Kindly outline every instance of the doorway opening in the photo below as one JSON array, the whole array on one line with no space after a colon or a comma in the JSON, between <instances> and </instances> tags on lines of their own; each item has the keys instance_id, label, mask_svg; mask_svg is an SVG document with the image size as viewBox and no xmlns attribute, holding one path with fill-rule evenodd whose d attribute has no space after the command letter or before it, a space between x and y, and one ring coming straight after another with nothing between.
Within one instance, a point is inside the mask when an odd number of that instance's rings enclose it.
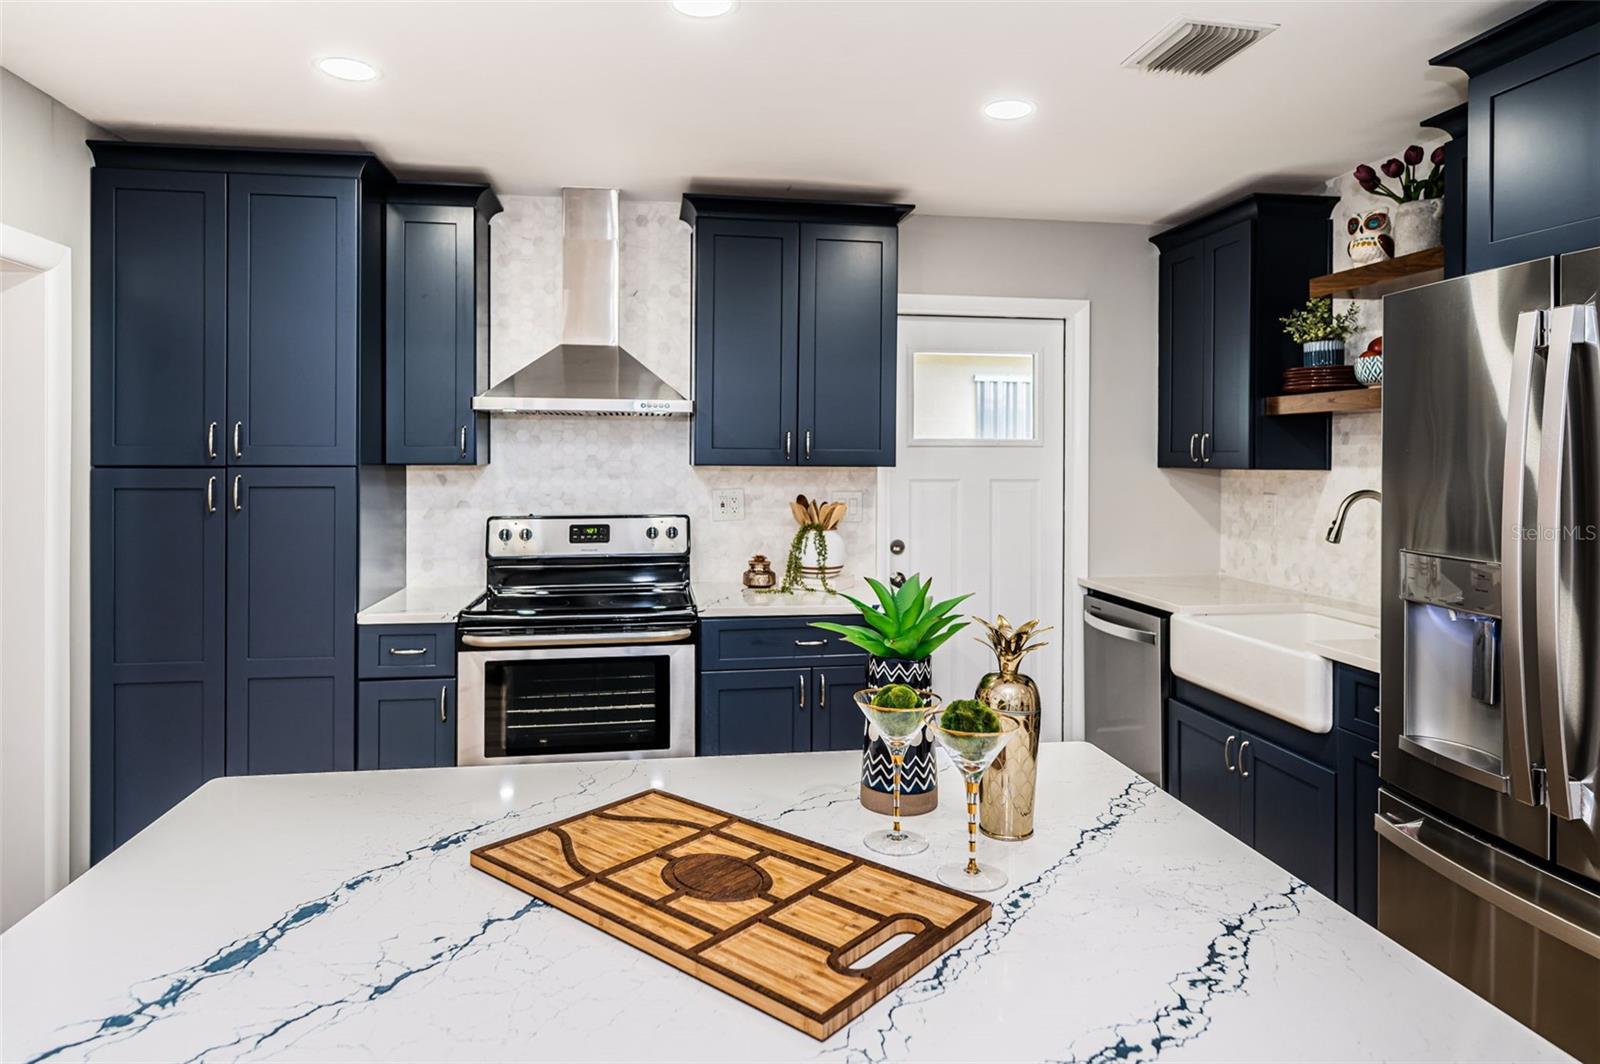
<instances>
[{"instance_id":1,"label":"doorway opening","mask_svg":"<svg viewBox=\"0 0 1600 1064\"><path fill-rule=\"evenodd\" d=\"M1089 314L1088 301L904 295L899 299L897 465L879 470L878 571L890 581L916 573L932 579L936 599L971 592L961 611L990 620L1003 613L1014 625L1035 617L1053 629L1023 667L1040 688L1043 739L1081 738L1083 731L1081 626L1067 622L1077 580L1087 572L1087 482ZM994 669L993 656L978 640L982 629L975 626L941 647L934 655L935 682L946 698L968 697L983 674Z\"/></svg>"}]
</instances>

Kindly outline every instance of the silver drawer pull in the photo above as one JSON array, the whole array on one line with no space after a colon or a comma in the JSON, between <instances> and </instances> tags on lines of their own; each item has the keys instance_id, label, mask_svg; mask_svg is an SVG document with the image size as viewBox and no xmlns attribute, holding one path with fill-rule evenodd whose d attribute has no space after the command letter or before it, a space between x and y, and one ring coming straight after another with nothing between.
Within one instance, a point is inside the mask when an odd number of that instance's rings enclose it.
<instances>
[{"instance_id":1,"label":"silver drawer pull","mask_svg":"<svg viewBox=\"0 0 1600 1064\"><path fill-rule=\"evenodd\" d=\"M657 644L683 641L692 637L693 631L690 627L658 631L623 631L585 635L579 634L544 635L489 635L463 634L460 638L461 643L470 647L514 649L519 648L568 647Z\"/></svg>"},{"instance_id":2,"label":"silver drawer pull","mask_svg":"<svg viewBox=\"0 0 1600 1064\"><path fill-rule=\"evenodd\" d=\"M827 641L824 639L819 639L815 640L795 640L793 644L797 647L816 647L825 646Z\"/></svg>"},{"instance_id":3,"label":"silver drawer pull","mask_svg":"<svg viewBox=\"0 0 1600 1064\"><path fill-rule=\"evenodd\" d=\"M387 649L389 654L395 656L415 656L427 653L427 648L396 648L392 647Z\"/></svg>"}]
</instances>

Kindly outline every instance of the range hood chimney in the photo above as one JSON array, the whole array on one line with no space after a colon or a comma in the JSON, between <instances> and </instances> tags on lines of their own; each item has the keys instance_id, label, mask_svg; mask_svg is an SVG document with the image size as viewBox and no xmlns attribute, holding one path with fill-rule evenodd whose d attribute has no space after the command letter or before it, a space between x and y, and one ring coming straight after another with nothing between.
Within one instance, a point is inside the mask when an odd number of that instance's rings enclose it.
<instances>
[{"instance_id":1,"label":"range hood chimney","mask_svg":"<svg viewBox=\"0 0 1600 1064\"><path fill-rule=\"evenodd\" d=\"M632 416L672 416L692 413L692 404L619 345L618 327L619 273L619 195L616 189L567 188L562 191L563 225L563 323L560 344L473 400L474 410L544 414Z\"/></svg>"}]
</instances>

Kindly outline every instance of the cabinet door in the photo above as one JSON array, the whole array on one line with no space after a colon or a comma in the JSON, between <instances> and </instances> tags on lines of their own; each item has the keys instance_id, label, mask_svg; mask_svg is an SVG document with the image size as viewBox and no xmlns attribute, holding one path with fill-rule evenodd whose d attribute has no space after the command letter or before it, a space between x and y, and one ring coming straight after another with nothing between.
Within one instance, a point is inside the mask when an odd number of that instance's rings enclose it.
<instances>
[{"instance_id":1,"label":"cabinet door","mask_svg":"<svg viewBox=\"0 0 1600 1064\"><path fill-rule=\"evenodd\" d=\"M356 769L390 769L447 766L455 764L456 685L454 680L396 680L365 682L360 685L357 730Z\"/></svg>"},{"instance_id":2,"label":"cabinet door","mask_svg":"<svg viewBox=\"0 0 1600 1064\"><path fill-rule=\"evenodd\" d=\"M1236 760L1242 737L1238 730L1181 702L1170 701L1168 717L1169 790L1176 798L1233 834L1240 834L1240 778L1236 772Z\"/></svg>"},{"instance_id":3,"label":"cabinet door","mask_svg":"<svg viewBox=\"0 0 1600 1064\"><path fill-rule=\"evenodd\" d=\"M695 234L695 314L694 359L696 411L692 422L694 463L698 465L785 465L797 461L798 309L800 227L797 223L709 218L698 222Z\"/></svg>"},{"instance_id":4,"label":"cabinet door","mask_svg":"<svg viewBox=\"0 0 1600 1064\"><path fill-rule=\"evenodd\" d=\"M1203 240L1196 240L1161 253L1160 264L1158 343L1160 368L1158 465L1164 467L1193 467L1198 465L1198 442L1205 425L1207 384L1206 347L1208 323L1208 311Z\"/></svg>"},{"instance_id":5,"label":"cabinet door","mask_svg":"<svg viewBox=\"0 0 1600 1064\"><path fill-rule=\"evenodd\" d=\"M897 296L897 229L885 226L805 224L801 227L799 306L799 455L801 464L847 466L887 466L894 465Z\"/></svg>"},{"instance_id":6,"label":"cabinet door","mask_svg":"<svg viewBox=\"0 0 1600 1064\"><path fill-rule=\"evenodd\" d=\"M471 405L476 379L474 252L475 213L471 208L405 204L387 206L385 375L386 379L386 462L393 464L474 464L477 460L477 422Z\"/></svg>"},{"instance_id":7,"label":"cabinet door","mask_svg":"<svg viewBox=\"0 0 1600 1064\"><path fill-rule=\"evenodd\" d=\"M1377 742L1340 729L1337 736L1338 776L1338 815L1337 826L1338 902L1375 927L1377 920L1377 836L1373 826L1377 813L1380 781Z\"/></svg>"},{"instance_id":8,"label":"cabinet door","mask_svg":"<svg viewBox=\"0 0 1600 1064\"><path fill-rule=\"evenodd\" d=\"M858 665L819 667L812 669L815 692L815 708L811 712L811 750L858 750L862 747L865 719L855 704L853 694L867 686L866 667L863 663Z\"/></svg>"},{"instance_id":9,"label":"cabinet door","mask_svg":"<svg viewBox=\"0 0 1600 1064\"><path fill-rule=\"evenodd\" d=\"M91 474L93 524L91 586L91 858L97 861L209 779L224 772L225 578L225 519L222 509L222 470L98 469Z\"/></svg>"},{"instance_id":10,"label":"cabinet door","mask_svg":"<svg viewBox=\"0 0 1600 1064\"><path fill-rule=\"evenodd\" d=\"M232 471L229 484L228 579L228 773L250 774L347 769L354 766L354 642L356 586L356 469L293 468Z\"/></svg>"},{"instance_id":11,"label":"cabinet door","mask_svg":"<svg viewBox=\"0 0 1600 1064\"><path fill-rule=\"evenodd\" d=\"M800 752L811 749L809 717L801 711L802 692L810 686L810 668L702 673L697 743L701 754L746 754Z\"/></svg>"},{"instance_id":12,"label":"cabinet door","mask_svg":"<svg viewBox=\"0 0 1600 1064\"><path fill-rule=\"evenodd\" d=\"M1330 898L1336 896L1336 779L1332 771L1257 737L1243 735L1235 762L1241 785L1241 837L1255 849Z\"/></svg>"},{"instance_id":13,"label":"cabinet door","mask_svg":"<svg viewBox=\"0 0 1600 1064\"><path fill-rule=\"evenodd\" d=\"M1206 408L1202 465L1214 468L1250 468L1252 397L1252 222L1245 221L1204 238L1205 271L1208 287L1207 367L1205 393Z\"/></svg>"},{"instance_id":14,"label":"cabinet door","mask_svg":"<svg viewBox=\"0 0 1600 1064\"><path fill-rule=\"evenodd\" d=\"M219 174L96 168L92 171L91 334L92 381L91 455L96 466L201 466L222 463L226 347L225 178Z\"/></svg>"},{"instance_id":15,"label":"cabinet door","mask_svg":"<svg viewBox=\"0 0 1600 1064\"><path fill-rule=\"evenodd\" d=\"M358 299L356 182L346 179L243 174L228 177L228 456L231 465L355 465L356 459Z\"/></svg>"}]
</instances>

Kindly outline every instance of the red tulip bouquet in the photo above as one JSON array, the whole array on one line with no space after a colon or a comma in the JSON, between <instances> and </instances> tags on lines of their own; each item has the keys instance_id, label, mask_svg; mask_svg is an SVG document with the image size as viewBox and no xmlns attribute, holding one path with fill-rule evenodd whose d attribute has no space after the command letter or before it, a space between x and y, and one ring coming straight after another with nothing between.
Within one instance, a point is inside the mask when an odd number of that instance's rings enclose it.
<instances>
[{"instance_id":1,"label":"red tulip bouquet","mask_svg":"<svg viewBox=\"0 0 1600 1064\"><path fill-rule=\"evenodd\" d=\"M1390 158L1380 166L1383 177L1399 180L1400 191L1396 192L1382 181L1377 170L1366 164L1359 164L1354 171L1354 176L1362 188L1369 193L1388 197L1399 203L1441 198L1443 194L1443 169L1444 153L1442 147L1435 148L1429 158L1432 168L1426 176L1418 178L1416 168L1424 161L1424 151L1420 146L1410 145L1403 154L1403 158Z\"/></svg>"}]
</instances>

